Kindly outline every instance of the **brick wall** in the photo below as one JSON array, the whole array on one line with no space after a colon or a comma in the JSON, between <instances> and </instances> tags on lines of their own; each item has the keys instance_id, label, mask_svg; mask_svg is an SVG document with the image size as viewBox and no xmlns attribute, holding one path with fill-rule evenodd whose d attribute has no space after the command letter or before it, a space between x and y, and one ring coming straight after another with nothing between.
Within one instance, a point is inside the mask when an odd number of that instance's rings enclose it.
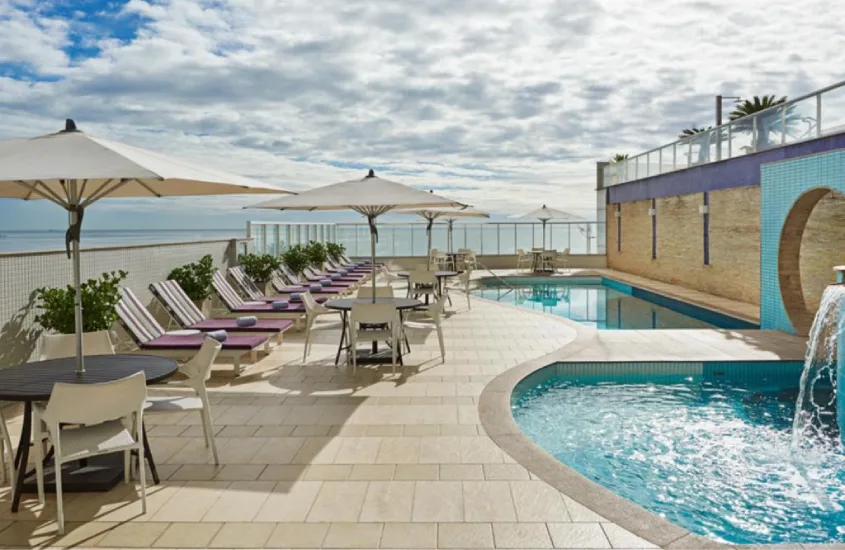
<instances>
[{"instance_id":1,"label":"brick wall","mask_svg":"<svg viewBox=\"0 0 845 550\"><path fill-rule=\"evenodd\" d=\"M741 301L759 304L759 270L760 248L759 187L746 187L711 192L709 197L710 207L710 265L704 265L703 244L703 220L698 207L703 204L703 193L697 193L656 199L657 225L657 260L651 258L651 220L648 214L651 201L647 200L621 204L622 242L621 252L617 251L617 218L612 214L608 215L607 254L609 267L615 269ZM611 205L609 210L614 210L616 205Z\"/></svg>"},{"instance_id":2,"label":"brick wall","mask_svg":"<svg viewBox=\"0 0 845 550\"><path fill-rule=\"evenodd\" d=\"M803 294L808 311L813 312L817 310L825 287L835 281L836 277L832 270L833 266L845 264L845 195L833 191L828 193L815 205L805 226L801 244L799 265Z\"/></svg>"}]
</instances>

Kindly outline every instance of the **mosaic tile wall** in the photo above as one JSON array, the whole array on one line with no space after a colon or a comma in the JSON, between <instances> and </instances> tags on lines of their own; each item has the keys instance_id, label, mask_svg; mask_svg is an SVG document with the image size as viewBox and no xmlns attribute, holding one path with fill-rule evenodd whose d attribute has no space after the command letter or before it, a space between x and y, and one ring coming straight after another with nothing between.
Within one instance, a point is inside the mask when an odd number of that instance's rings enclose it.
<instances>
[{"instance_id":1,"label":"mosaic tile wall","mask_svg":"<svg viewBox=\"0 0 845 550\"><path fill-rule=\"evenodd\" d=\"M34 291L41 286L58 287L72 283L72 265L63 252L40 252L36 253L6 254L0 255L0 279L2 286L0 293L0 368L26 362L35 351L40 328L32 321L36 313ZM199 259L206 254L211 254L219 267L224 267L236 258L238 241L227 240L186 243L172 243L153 245L83 250L81 263L83 280L109 271L124 270L129 272L124 284L130 288L146 303L152 302L152 297L147 288L150 282L163 280L173 268Z\"/></svg>"},{"instance_id":2,"label":"mosaic tile wall","mask_svg":"<svg viewBox=\"0 0 845 550\"><path fill-rule=\"evenodd\" d=\"M845 192L845 150L836 151L765 164L761 168L761 328L781 330L792 333L796 332L786 313L780 288L778 273L778 254L780 237L784 223L790 210L797 199L809 190L817 188L826 188Z\"/></svg>"}]
</instances>

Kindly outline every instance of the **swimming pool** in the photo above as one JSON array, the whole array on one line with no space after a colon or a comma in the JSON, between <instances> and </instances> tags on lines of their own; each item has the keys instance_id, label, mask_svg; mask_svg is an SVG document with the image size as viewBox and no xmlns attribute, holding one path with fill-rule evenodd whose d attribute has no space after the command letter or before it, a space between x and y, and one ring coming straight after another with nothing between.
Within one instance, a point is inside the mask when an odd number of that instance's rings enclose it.
<instances>
[{"instance_id":1,"label":"swimming pool","mask_svg":"<svg viewBox=\"0 0 845 550\"><path fill-rule=\"evenodd\" d=\"M617 494L697 534L733 544L845 542L845 455L838 444L838 429L833 418L817 438L804 444L801 451L792 451L792 422L802 364L798 362L653 363L562 363L539 370L518 384L512 395L512 413L518 425L528 437L567 466ZM816 403L827 403L831 398L831 388L817 388Z\"/></svg>"},{"instance_id":2,"label":"swimming pool","mask_svg":"<svg viewBox=\"0 0 845 550\"><path fill-rule=\"evenodd\" d=\"M629 285L604 277L578 278L532 278L514 277L502 279L485 279L480 282L481 286L472 292L477 296L563 317L600 330L629 329L633 330L654 329L685 329L704 328L757 329L758 325Z\"/></svg>"}]
</instances>

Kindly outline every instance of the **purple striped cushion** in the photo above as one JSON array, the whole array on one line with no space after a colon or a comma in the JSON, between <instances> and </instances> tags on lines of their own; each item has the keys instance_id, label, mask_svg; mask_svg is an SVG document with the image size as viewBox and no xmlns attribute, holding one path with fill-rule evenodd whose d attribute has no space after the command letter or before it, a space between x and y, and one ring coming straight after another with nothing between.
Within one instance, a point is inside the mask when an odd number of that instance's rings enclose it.
<instances>
[{"instance_id":1,"label":"purple striped cushion","mask_svg":"<svg viewBox=\"0 0 845 550\"><path fill-rule=\"evenodd\" d=\"M177 336L165 335L145 343L140 346L143 349L169 349L188 350L199 349L206 338L204 334L193 336ZM262 336L242 335L229 336L222 344L223 349L238 349L249 350L261 346L266 342L267 338Z\"/></svg>"},{"instance_id":2,"label":"purple striped cushion","mask_svg":"<svg viewBox=\"0 0 845 550\"><path fill-rule=\"evenodd\" d=\"M235 319L209 319L190 326L187 328L204 331L225 330L232 332L283 332L294 326L294 322L287 320L258 320L256 324L246 327L237 326Z\"/></svg>"}]
</instances>

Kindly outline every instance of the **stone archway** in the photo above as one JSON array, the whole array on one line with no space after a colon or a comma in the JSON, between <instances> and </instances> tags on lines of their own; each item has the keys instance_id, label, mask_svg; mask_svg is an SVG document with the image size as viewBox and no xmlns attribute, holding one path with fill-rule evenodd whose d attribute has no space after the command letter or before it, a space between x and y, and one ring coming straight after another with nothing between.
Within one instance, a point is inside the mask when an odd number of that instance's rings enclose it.
<instances>
[{"instance_id":1,"label":"stone archway","mask_svg":"<svg viewBox=\"0 0 845 550\"><path fill-rule=\"evenodd\" d=\"M808 190L796 200L789 212L781 230L778 253L778 276L781 294L785 311L794 329L798 335L805 336L809 333L813 318L813 313L809 311L805 300L801 278L800 263L801 246L804 232L808 220L814 208L820 200L832 190L828 188L821 187Z\"/></svg>"}]
</instances>

